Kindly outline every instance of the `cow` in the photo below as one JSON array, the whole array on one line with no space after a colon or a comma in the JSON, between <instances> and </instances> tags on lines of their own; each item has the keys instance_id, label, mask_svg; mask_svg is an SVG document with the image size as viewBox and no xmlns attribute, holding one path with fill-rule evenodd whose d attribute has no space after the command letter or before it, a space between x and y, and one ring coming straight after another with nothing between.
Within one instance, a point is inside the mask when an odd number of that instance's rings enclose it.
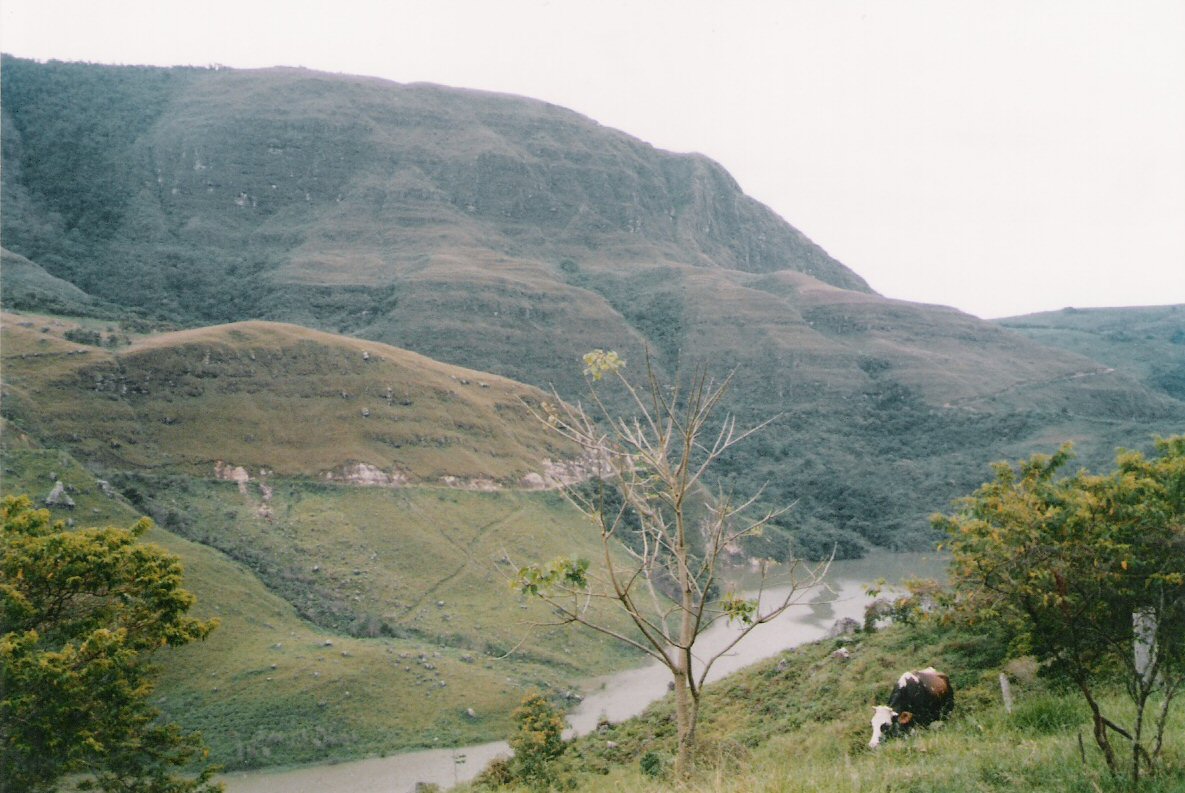
<instances>
[{"instance_id":1,"label":"cow","mask_svg":"<svg viewBox=\"0 0 1185 793\"><path fill-rule=\"evenodd\" d=\"M954 706L953 690L947 675L929 667L923 670L907 672L900 677L887 705L876 706L871 722L872 732L869 748L876 749L885 737L907 734L915 725L928 726L933 722L948 717Z\"/></svg>"}]
</instances>

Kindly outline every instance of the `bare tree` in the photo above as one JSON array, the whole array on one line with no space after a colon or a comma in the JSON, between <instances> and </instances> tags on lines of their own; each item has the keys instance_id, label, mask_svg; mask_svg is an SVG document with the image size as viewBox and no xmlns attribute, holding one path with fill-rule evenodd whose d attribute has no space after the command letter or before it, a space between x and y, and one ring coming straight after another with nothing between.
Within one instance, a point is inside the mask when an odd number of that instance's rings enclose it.
<instances>
[{"instance_id":1,"label":"bare tree","mask_svg":"<svg viewBox=\"0 0 1185 793\"><path fill-rule=\"evenodd\" d=\"M593 411L558 400L545 405L540 417L567 439L579 445L601 470L593 487L568 486L566 495L601 530L604 566L593 572L587 559L557 559L550 564L523 567L514 583L521 593L539 597L554 609L558 623L576 623L611 636L653 657L671 672L676 709L678 748L675 770L680 777L690 772L703 686L714 663L759 625L775 619L821 581L829 562L799 572L792 564L785 594L779 593L771 605L760 602L768 581L763 564L758 595L746 599L730 587L718 597L720 564L744 537L756 535L786 509L753 511L761 493L742 499L705 481L710 469L729 449L769 423L738 431L734 416L715 417L732 377L716 385L701 368L685 386L664 387L647 360L645 389L636 389L621 372L624 363L616 353L597 350L584 357ZM721 618L740 623L741 629L722 647L699 656L696 639ZM606 375L621 383L633 416L619 417L602 399L597 386ZM619 630L589 605L604 598L620 607L637 632Z\"/></svg>"}]
</instances>

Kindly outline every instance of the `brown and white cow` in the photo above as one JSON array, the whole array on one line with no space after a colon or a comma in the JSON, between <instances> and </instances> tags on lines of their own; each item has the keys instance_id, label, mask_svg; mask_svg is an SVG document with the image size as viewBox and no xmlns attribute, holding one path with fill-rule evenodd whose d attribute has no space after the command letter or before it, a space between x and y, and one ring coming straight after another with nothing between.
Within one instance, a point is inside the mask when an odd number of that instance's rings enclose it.
<instances>
[{"instance_id":1,"label":"brown and white cow","mask_svg":"<svg viewBox=\"0 0 1185 793\"><path fill-rule=\"evenodd\" d=\"M927 726L935 721L947 718L954 707L953 690L947 675L929 667L923 670L907 672L900 677L887 705L876 706L871 722L873 733L868 747L877 748L884 738L908 733L915 725Z\"/></svg>"}]
</instances>

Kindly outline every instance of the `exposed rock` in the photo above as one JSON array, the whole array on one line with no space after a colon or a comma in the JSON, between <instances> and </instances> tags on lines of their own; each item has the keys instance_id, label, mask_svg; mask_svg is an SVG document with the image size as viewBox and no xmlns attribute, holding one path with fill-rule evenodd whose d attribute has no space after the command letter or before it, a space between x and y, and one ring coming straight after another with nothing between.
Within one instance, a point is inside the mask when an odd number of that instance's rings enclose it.
<instances>
[{"instance_id":1,"label":"exposed rock","mask_svg":"<svg viewBox=\"0 0 1185 793\"><path fill-rule=\"evenodd\" d=\"M524 476L520 482L520 486L525 489L532 490L541 490L547 488L547 484L542 475L535 472L530 472Z\"/></svg>"},{"instance_id":2,"label":"exposed rock","mask_svg":"<svg viewBox=\"0 0 1185 793\"><path fill-rule=\"evenodd\" d=\"M362 486L398 487L408 483L408 477L398 470L388 473L377 467L366 463L352 463L344 466L334 471L325 472L322 476L324 480Z\"/></svg>"},{"instance_id":3,"label":"exposed rock","mask_svg":"<svg viewBox=\"0 0 1185 793\"><path fill-rule=\"evenodd\" d=\"M878 598L865 608L864 623L863 627L865 631L880 630L891 624L892 620L893 606L892 602L885 598Z\"/></svg>"},{"instance_id":4,"label":"exposed rock","mask_svg":"<svg viewBox=\"0 0 1185 793\"><path fill-rule=\"evenodd\" d=\"M48 506L57 506L71 509L75 507L75 502L65 491L64 485L59 479L45 499L44 503Z\"/></svg>"},{"instance_id":5,"label":"exposed rock","mask_svg":"<svg viewBox=\"0 0 1185 793\"><path fill-rule=\"evenodd\" d=\"M835 621L826 634L825 638L832 639L852 635L860 630L861 624L856 620L849 617L845 617Z\"/></svg>"},{"instance_id":6,"label":"exposed rock","mask_svg":"<svg viewBox=\"0 0 1185 793\"><path fill-rule=\"evenodd\" d=\"M545 459L540 462L543 468L542 477L545 484L545 489L554 489L586 481L590 479L609 475L612 472L607 460L587 453L582 457L570 460L554 461L550 459Z\"/></svg>"},{"instance_id":7,"label":"exposed rock","mask_svg":"<svg viewBox=\"0 0 1185 793\"><path fill-rule=\"evenodd\" d=\"M233 466L220 460L215 462L214 472L217 479L223 481L231 481L237 483L239 492L245 495L247 492L247 484L250 480L250 476L245 468L241 466Z\"/></svg>"},{"instance_id":8,"label":"exposed rock","mask_svg":"<svg viewBox=\"0 0 1185 793\"><path fill-rule=\"evenodd\" d=\"M833 652L831 656L834 660L845 661L850 660L851 654L847 647L841 647Z\"/></svg>"},{"instance_id":9,"label":"exposed rock","mask_svg":"<svg viewBox=\"0 0 1185 793\"><path fill-rule=\"evenodd\" d=\"M460 489L483 492L493 492L502 490L502 486L492 479L486 478L475 478L466 480L452 475L446 475L440 480L445 486Z\"/></svg>"}]
</instances>

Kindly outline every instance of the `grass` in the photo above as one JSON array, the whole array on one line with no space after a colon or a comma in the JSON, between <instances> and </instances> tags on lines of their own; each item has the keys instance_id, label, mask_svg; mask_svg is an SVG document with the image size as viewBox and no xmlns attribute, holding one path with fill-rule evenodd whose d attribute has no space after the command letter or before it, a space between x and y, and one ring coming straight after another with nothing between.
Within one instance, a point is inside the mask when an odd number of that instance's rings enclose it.
<instances>
[{"instance_id":1,"label":"grass","mask_svg":"<svg viewBox=\"0 0 1185 793\"><path fill-rule=\"evenodd\" d=\"M898 626L873 634L862 634L805 646L744 670L708 687L700 726L697 768L691 779L677 786L668 776L675 751L670 698L651 707L647 713L573 742L562 760L563 772L579 791L662 791L676 789L699 793L842 793L929 792L939 793L1035 791L1122 791L1129 787L1111 777L1094 746L1087 709L1075 693L1050 686L1021 667L1008 664L988 639L937 628ZM900 671L930 664L951 673L956 692L956 711L948 723L871 751L866 748L872 705L885 702ZM1169 793L1185 786L1185 714L1178 705L1169 726L1162 774L1144 782L1140 790ZM1016 706L1012 714L1005 713L995 678L1001 668L1010 669ZM1131 705L1116 691L1105 696L1104 709L1127 716ZM664 773L655 779L642 772L640 759L649 752L657 757ZM839 646L850 648L851 659L843 662L830 655ZM1085 762L1079 747L1079 732L1085 743Z\"/></svg>"},{"instance_id":2,"label":"grass","mask_svg":"<svg viewBox=\"0 0 1185 793\"><path fill-rule=\"evenodd\" d=\"M501 378L446 365L388 346L272 323L247 323L147 336L114 350L70 342L64 335L87 321L61 319L49 322L10 313L2 322L6 389L13 403L6 414L45 442L67 446L87 460L116 468L166 468L209 476L218 461L282 475L342 474L350 464L363 463L411 481L438 482L446 476L516 485L526 473L542 471L543 460L573 458L575 451L547 433L528 407L544 398L541 392Z\"/></svg>"},{"instance_id":3,"label":"grass","mask_svg":"<svg viewBox=\"0 0 1185 793\"><path fill-rule=\"evenodd\" d=\"M78 525L129 524L142 512L158 520L150 538L182 557L201 615L220 617L223 625L206 643L163 655L160 706L188 728L202 730L220 761L234 767L323 761L413 748L489 740L505 733L509 714L525 689L571 690L573 681L636 661L617 644L593 635L529 626L548 617L541 607L517 601L507 583L518 566L564 554L599 557L599 541L572 507L554 492L513 490L522 475L570 451L554 443L523 403L541 394L511 381L443 365L397 349L281 325L256 323L167 334L134 335L114 349L70 342L73 330L107 330L99 320L4 314L2 329L5 405L2 488L42 499L59 479L77 504L57 515ZM324 477L360 461L428 484L367 488L327 481ZM242 485L214 478L219 460L249 466L252 480ZM487 493L462 487L475 478L507 488ZM373 415L361 417L357 404L372 396ZM444 487L444 476L454 476L461 487ZM108 479L109 496L96 478Z\"/></svg>"},{"instance_id":4,"label":"grass","mask_svg":"<svg viewBox=\"0 0 1185 793\"><path fill-rule=\"evenodd\" d=\"M499 659L524 637L523 622L534 614L511 597L505 580L519 564L572 554L596 557L599 550L579 517L554 493L514 491L513 485L546 457L563 457L567 450L554 444L523 405L541 393L513 382L445 365L381 344L271 323L248 323L167 333L120 332L116 347L85 345L66 338L73 331L115 333L102 320L6 313L0 326L4 368L4 487L45 497L57 472L77 502L74 521L129 523L136 512L151 513L161 526L157 533L186 561L202 606L224 615L225 627L206 644L170 660L162 693L165 709L204 731L220 756L233 765L292 763L371 754L430 743L488 739L505 734L506 717L524 688L535 684L557 692L575 679L631 662L615 643L575 631L540 632L508 659ZM857 551L861 531L891 545L895 501L866 488L844 488L826 462L843 444L802 460L786 453L785 440L755 437L752 451L722 468L735 485L745 465L770 476L778 494L807 482L808 501L849 524ZM869 395L868 412L883 440L921 451L927 437L944 436L944 446L926 450L927 462L890 466L905 498L929 480L929 468L946 461L949 488L964 445L989 426L1003 438L1008 430L994 417L936 418L916 392L890 384ZM357 488L325 480L358 462L405 475L412 484L399 488ZM805 445L819 431L847 438L853 430L833 414L815 413L790 431ZM440 485L445 476L493 482L505 488L492 493ZM252 479L240 485L214 478L218 461L245 467ZM341 688L319 695L329 678L311 674L332 659ZM370 683L349 658L361 658L389 671ZM862 510L881 509L881 521L854 529ZM847 470L883 467L880 458L852 458ZM381 720L356 697L361 690L388 713ZM798 728L799 709L780 714L786 730ZM94 477L106 478L119 496L104 496ZM885 369L866 363L869 378L880 383ZM295 653L281 665L275 643ZM822 546L835 538L824 528L814 538ZM338 655L315 651L329 637ZM476 722L462 715L469 706L482 715ZM305 711L320 700L315 720Z\"/></svg>"},{"instance_id":5,"label":"grass","mask_svg":"<svg viewBox=\"0 0 1185 793\"><path fill-rule=\"evenodd\" d=\"M524 562L563 552L591 552L587 537L553 494L519 494L503 505L508 495L430 490L389 496L398 508L422 513L422 519L448 532L466 508L518 516L470 554L462 554L446 540L388 526L369 538L382 553L379 561L371 557L371 545L356 546L358 526L327 523L321 511L305 540L316 545L289 556L268 557L267 533L249 534L249 516L227 522L243 531L243 543L262 542L254 559L268 566L299 558L303 571L320 561L319 581L334 582L311 597L335 597L352 609L314 623L284 598L296 590L220 551L157 527L145 537L182 558L186 587L197 596L196 615L221 619L221 625L205 642L158 654L163 673L155 703L186 728L201 730L219 762L231 768L315 762L372 755L416 747L466 744L494 739L507 733L510 712L529 687L557 693L572 688L572 681L631 661L617 645L580 632L536 632L513 655L506 652L528 635L526 621L546 616L520 607L502 577L492 552L521 554ZM73 509L55 508L55 516L78 525L130 525L140 513L122 497L106 495L93 476L67 454L57 450L5 449L2 490L43 498L59 479L77 504ZM332 617L342 616L348 628L365 623L367 611L391 607L397 612L386 617L400 635L358 636L334 627ZM188 485L212 513L234 506L240 495L233 485L192 480ZM369 510L382 493L322 485L318 505L337 503L348 514L355 495L363 499L352 508ZM380 536L407 552L388 555ZM406 594L419 602L413 610L395 598ZM382 512L375 510L370 525L381 524ZM436 551L449 556L452 566L433 556ZM353 575L353 564L363 565L365 575ZM303 610L322 617L306 599ZM273 525L272 532L284 539L288 532Z\"/></svg>"}]
</instances>

